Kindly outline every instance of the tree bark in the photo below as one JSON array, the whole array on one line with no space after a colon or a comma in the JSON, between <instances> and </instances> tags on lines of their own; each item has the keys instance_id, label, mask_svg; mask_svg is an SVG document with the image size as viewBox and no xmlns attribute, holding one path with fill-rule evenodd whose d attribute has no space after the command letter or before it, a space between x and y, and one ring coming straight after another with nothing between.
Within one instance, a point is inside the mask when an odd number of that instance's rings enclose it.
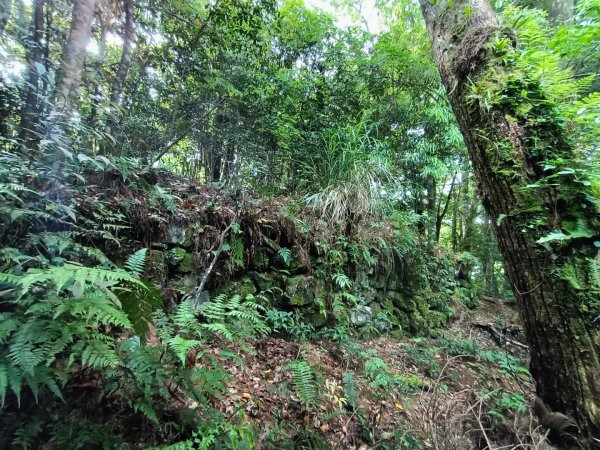
<instances>
[{"instance_id":1,"label":"tree bark","mask_svg":"<svg viewBox=\"0 0 600 450\"><path fill-rule=\"evenodd\" d=\"M118 108L121 103L121 96L124 83L128 73L131 61L131 52L134 34L134 25L133 4L131 0L123 0L123 4L125 17L125 21L123 31L123 47L121 56L117 71L112 83L110 102L112 108ZM117 121L115 114L110 114L107 119L108 125L108 133L114 136L116 131Z\"/></svg>"},{"instance_id":2,"label":"tree bark","mask_svg":"<svg viewBox=\"0 0 600 450\"><path fill-rule=\"evenodd\" d=\"M2 35L5 30L11 15L12 0L0 0L0 35Z\"/></svg>"},{"instance_id":3,"label":"tree bark","mask_svg":"<svg viewBox=\"0 0 600 450\"><path fill-rule=\"evenodd\" d=\"M43 62L43 58L44 46L43 48L45 18L44 17L44 6L45 0L35 0L34 7L32 25L32 40L27 50L27 83L24 93L19 134L19 139L28 154L34 152L38 149L40 131L39 127L41 110L40 105L40 96L39 81L40 75L39 68L44 67Z\"/></svg>"},{"instance_id":4,"label":"tree bark","mask_svg":"<svg viewBox=\"0 0 600 450\"><path fill-rule=\"evenodd\" d=\"M92 21L97 0L75 0L73 5L71 25L69 34L62 53L60 67L58 72L54 100L54 104L55 112L64 118L68 115L71 106L80 85L81 81L86 53L86 48L90 40L92 27Z\"/></svg>"},{"instance_id":5,"label":"tree bark","mask_svg":"<svg viewBox=\"0 0 600 450\"><path fill-rule=\"evenodd\" d=\"M534 73L521 73L514 77L514 34L509 30L501 29L492 8L483 0L419 1L432 43L433 55L468 149L482 201L494 229L531 350L531 370L538 395L555 411L569 415L580 425L576 443L563 436L562 448L600 448L600 377L599 350L592 337L587 318L583 316L581 305L595 298L572 282L572 277L582 275L566 269L585 270L582 261L591 262L597 252L592 243L600 238L596 206L572 179L544 167L545 161L558 159L569 160L575 156L555 106L547 97ZM590 233L585 237L573 237L567 241L542 245L536 241L554 230L565 230L564 224L575 219L582 222ZM545 176L557 175L556 182L543 184ZM537 182L543 186L533 192L528 187ZM524 115L523 106L531 106ZM508 46L494 46L503 42Z\"/></svg>"},{"instance_id":6,"label":"tree bark","mask_svg":"<svg viewBox=\"0 0 600 450\"><path fill-rule=\"evenodd\" d=\"M75 98L81 82L86 54L86 48L90 40L93 20L97 0L74 0L69 34L63 47L60 65L58 71L52 111L51 111L46 130L46 135L51 135L58 127L62 128L69 118L74 98ZM59 145L55 154L54 169L56 173L62 165L64 154Z\"/></svg>"}]
</instances>

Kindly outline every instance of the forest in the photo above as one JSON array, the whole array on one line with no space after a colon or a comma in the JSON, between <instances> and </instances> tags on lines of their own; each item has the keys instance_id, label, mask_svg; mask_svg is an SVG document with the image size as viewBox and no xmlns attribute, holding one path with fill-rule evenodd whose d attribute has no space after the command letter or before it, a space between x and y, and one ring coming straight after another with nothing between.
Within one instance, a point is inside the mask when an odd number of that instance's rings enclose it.
<instances>
[{"instance_id":1,"label":"forest","mask_svg":"<svg viewBox=\"0 0 600 450\"><path fill-rule=\"evenodd\" d=\"M406 450L600 449L600 4L598 0L59 0L0 0L0 449L291 449Z\"/></svg>"}]
</instances>

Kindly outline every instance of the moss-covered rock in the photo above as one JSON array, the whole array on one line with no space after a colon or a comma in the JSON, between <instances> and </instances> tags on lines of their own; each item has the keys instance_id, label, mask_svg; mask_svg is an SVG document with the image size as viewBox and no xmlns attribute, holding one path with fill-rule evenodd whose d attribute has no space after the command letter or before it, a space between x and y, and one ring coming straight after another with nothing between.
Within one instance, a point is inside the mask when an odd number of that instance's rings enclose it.
<instances>
[{"instance_id":1,"label":"moss-covered rock","mask_svg":"<svg viewBox=\"0 0 600 450\"><path fill-rule=\"evenodd\" d=\"M256 293L256 288L253 281L250 277L243 277L237 284L235 293L239 294L243 298L247 297L248 295L252 295Z\"/></svg>"},{"instance_id":2,"label":"moss-covered rock","mask_svg":"<svg viewBox=\"0 0 600 450\"><path fill-rule=\"evenodd\" d=\"M166 272L164 251L149 249L146 254L146 261L144 273L144 278L150 281L159 288L165 285L166 281Z\"/></svg>"},{"instance_id":3,"label":"moss-covered rock","mask_svg":"<svg viewBox=\"0 0 600 450\"><path fill-rule=\"evenodd\" d=\"M173 267L177 267L183 261L186 256L186 252L183 248L179 247L175 247L165 253L165 259L168 264Z\"/></svg>"},{"instance_id":4,"label":"moss-covered rock","mask_svg":"<svg viewBox=\"0 0 600 450\"><path fill-rule=\"evenodd\" d=\"M249 267L259 272L264 272L268 270L269 264L269 258L265 250L261 248L259 248L250 259Z\"/></svg>"},{"instance_id":5,"label":"moss-covered rock","mask_svg":"<svg viewBox=\"0 0 600 450\"><path fill-rule=\"evenodd\" d=\"M194 271L194 255L191 253L186 253L186 254L181 262L179 266L179 272L184 273L190 273Z\"/></svg>"},{"instance_id":6,"label":"moss-covered rock","mask_svg":"<svg viewBox=\"0 0 600 450\"><path fill-rule=\"evenodd\" d=\"M314 279L315 278L301 275L289 277L285 280L285 293L291 306L305 306L313 303L315 298L314 283Z\"/></svg>"},{"instance_id":7,"label":"moss-covered rock","mask_svg":"<svg viewBox=\"0 0 600 450\"><path fill-rule=\"evenodd\" d=\"M327 315L323 314L319 309L315 307L310 307L307 311L303 313L303 317L305 320L316 328L322 327L326 325L328 320Z\"/></svg>"},{"instance_id":8,"label":"moss-covered rock","mask_svg":"<svg viewBox=\"0 0 600 450\"><path fill-rule=\"evenodd\" d=\"M182 245L185 241L185 233L186 229L178 225L172 224L168 226L166 231L167 235L166 238L169 243L174 244Z\"/></svg>"}]
</instances>

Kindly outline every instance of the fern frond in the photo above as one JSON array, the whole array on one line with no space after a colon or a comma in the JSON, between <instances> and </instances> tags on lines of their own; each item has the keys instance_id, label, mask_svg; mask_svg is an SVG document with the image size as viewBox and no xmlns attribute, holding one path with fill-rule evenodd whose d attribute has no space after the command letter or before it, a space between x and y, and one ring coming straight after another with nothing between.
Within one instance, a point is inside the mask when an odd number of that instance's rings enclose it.
<instances>
[{"instance_id":1,"label":"fern frond","mask_svg":"<svg viewBox=\"0 0 600 450\"><path fill-rule=\"evenodd\" d=\"M296 394L299 398L301 403L306 406L309 407L313 406L316 400L316 388L314 382L314 376L311 368L304 360L297 360L289 362L288 366L292 375L292 377Z\"/></svg>"},{"instance_id":2,"label":"fern frond","mask_svg":"<svg viewBox=\"0 0 600 450\"><path fill-rule=\"evenodd\" d=\"M166 342L168 347L174 352L177 358L181 361L182 365L185 365L187 356L189 351L193 348L202 343L198 340L192 339L185 339L178 335L170 339Z\"/></svg>"},{"instance_id":3,"label":"fern frond","mask_svg":"<svg viewBox=\"0 0 600 450\"><path fill-rule=\"evenodd\" d=\"M149 328L149 324L153 324L153 316L154 312L163 308L163 301L159 291L152 286L127 283L123 283L116 291L118 299L121 305L122 309L127 315L136 334L144 340ZM127 328L130 327L123 325Z\"/></svg>"},{"instance_id":4,"label":"fern frond","mask_svg":"<svg viewBox=\"0 0 600 450\"><path fill-rule=\"evenodd\" d=\"M134 277L139 279L143 274L146 260L147 248L143 248L130 255L124 265L124 266Z\"/></svg>"},{"instance_id":5,"label":"fern frond","mask_svg":"<svg viewBox=\"0 0 600 450\"><path fill-rule=\"evenodd\" d=\"M342 386L343 384L345 398L347 399L348 405L355 409L358 403L359 395L356 383L356 377L354 373L350 372L344 372L342 376Z\"/></svg>"},{"instance_id":6,"label":"fern frond","mask_svg":"<svg viewBox=\"0 0 600 450\"><path fill-rule=\"evenodd\" d=\"M235 335L226 325L222 323L210 323L208 324L202 324L202 327L216 334L220 334L224 336L227 340L234 341L235 339Z\"/></svg>"},{"instance_id":7,"label":"fern frond","mask_svg":"<svg viewBox=\"0 0 600 450\"><path fill-rule=\"evenodd\" d=\"M80 341L75 344L72 349L72 353L70 357L70 362L73 362L78 356L83 367L89 367L93 369L104 369L108 367L115 367L119 365L121 361L115 349L114 340L106 336L104 340L99 337L102 335L95 335L93 339Z\"/></svg>"}]
</instances>

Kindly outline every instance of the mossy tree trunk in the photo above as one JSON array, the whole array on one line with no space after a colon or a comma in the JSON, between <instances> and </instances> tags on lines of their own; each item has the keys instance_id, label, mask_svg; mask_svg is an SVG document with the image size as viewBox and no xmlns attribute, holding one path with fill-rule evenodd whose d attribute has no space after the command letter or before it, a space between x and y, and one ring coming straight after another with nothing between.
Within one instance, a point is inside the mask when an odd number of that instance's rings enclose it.
<instances>
[{"instance_id":1,"label":"mossy tree trunk","mask_svg":"<svg viewBox=\"0 0 600 450\"><path fill-rule=\"evenodd\" d=\"M468 149L483 204L492 223L518 305L531 351L531 370L536 382L537 393L553 410L567 414L577 422L581 431L580 442L584 448L598 448L600 435L600 379L599 350L592 336L589 318L584 315L582 306L598 300L596 246L600 236L599 214L594 201L572 175L563 174L560 167L553 168L551 161L573 161L576 153L566 134L555 104L549 100L535 75L515 66L514 33L500 27L493 11L485 0L421 1L421 7L432 43L433 55ZM553 232L565 236L559 240L546 239ZM554 176L553 182L548 182L548 176Z\"/></svg>"}]
</instances>

